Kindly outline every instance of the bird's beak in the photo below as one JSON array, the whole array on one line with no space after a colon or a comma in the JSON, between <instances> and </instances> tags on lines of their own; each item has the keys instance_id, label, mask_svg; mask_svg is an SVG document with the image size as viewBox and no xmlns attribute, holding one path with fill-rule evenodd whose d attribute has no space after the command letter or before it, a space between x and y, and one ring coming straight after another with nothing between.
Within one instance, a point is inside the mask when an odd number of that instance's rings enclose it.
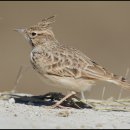
<instances>
[{"instance_id":1,"label":"bird's beak","mask_svg":"<svg viewBox=\"0 0 130 130\"><path fill-rule=\"evenodd\" d=\"M25 29L15 29L13 30L20 33L24 33Z\"/></svg>"},{"instance_id":2,"label":"bird's beak","mask_svg":"<svg viewBox=\"0 0 130 130\"><path fill-rule=\"evenodd\" d=\"M27 29L23 29L21 28L19 29L14 29L14 31L18 32L24 36L26 40L28 40L30 43L30 38L27 33L26 30Z\"/></svg>"}]
</instances>

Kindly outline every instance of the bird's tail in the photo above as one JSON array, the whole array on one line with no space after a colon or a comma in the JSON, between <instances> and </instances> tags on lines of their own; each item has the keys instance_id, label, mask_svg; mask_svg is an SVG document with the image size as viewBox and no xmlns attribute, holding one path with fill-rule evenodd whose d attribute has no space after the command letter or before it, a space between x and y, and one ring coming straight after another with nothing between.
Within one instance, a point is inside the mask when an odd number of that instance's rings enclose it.
<instances>
[{"instance_id":1,"label":"bird's tail","mask_svg":"<svg viewBox=\"0 0 130 130\"><path fill-rule=\"evenodd\" d=\"M108 80L106 81L111 82L119 86L120 86L125 89L130 89L130 85L124 77L116 75L113 75L110 80L109 78Z\"/></svg>"}]
</instances>

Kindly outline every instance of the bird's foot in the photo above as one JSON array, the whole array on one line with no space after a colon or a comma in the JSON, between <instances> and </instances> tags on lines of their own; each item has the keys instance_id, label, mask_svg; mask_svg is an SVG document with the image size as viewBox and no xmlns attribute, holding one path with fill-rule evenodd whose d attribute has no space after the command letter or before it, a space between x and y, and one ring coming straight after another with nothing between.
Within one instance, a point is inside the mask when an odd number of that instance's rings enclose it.
<instances>
[{"instance_id":1,"label":"bird's foot","mask_svg":"<svg viewBox=\"0 0 130 130\"><path fill-rule=\"evenodd\" d=\"M59 108L67 108L67 107L61 106L61 105L67 99L76 94L76 92L73 91L64 97L64 98L62 98L62 99L53 105L46 108L50 108L50 109L53 109L59 107ZM68 108L70 108L68 107Z\"/></svg>"}]
</instances>

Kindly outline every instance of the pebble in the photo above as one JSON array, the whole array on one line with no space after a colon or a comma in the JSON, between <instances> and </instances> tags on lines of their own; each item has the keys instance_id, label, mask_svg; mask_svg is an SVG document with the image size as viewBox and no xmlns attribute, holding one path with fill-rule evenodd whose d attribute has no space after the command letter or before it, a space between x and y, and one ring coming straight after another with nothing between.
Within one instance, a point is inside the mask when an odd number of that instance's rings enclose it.
<instances>
[{"instance_id":1,"label":"pebble","mask_svg":"<svg viewBox=\"0 0 130 130\"><path fill-rule=\"evenodd\" d=\"M12 104L16 103L15 102L15 100L16 99L13 98L9 99L9 103Z\"/></svg>"}]
</instances>

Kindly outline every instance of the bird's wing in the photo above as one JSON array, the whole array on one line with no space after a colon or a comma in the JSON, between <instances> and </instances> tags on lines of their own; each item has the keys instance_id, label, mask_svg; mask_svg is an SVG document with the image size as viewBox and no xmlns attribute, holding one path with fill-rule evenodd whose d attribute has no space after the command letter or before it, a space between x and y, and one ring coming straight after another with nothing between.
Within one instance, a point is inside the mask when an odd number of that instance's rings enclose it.
<instances>
[{"instance_id":1,"label":"bird's wing","mask_svg":"<svg viewBox=\"0 0 130 130\"><path fill-rule=\"evenodd\" d=\"M69 48L64 46L59 46L61 47L54 48L49 51L46 51L46 57L43 57L45 65L46 63L46 68L47 73L51 75L64 76L78 78L95 79L107 78L111 77L112 73L108 72L107 70L96 63L89 58L84 54L78 50L77 50L73 48Z\"/></svg>"}]
</instances>

